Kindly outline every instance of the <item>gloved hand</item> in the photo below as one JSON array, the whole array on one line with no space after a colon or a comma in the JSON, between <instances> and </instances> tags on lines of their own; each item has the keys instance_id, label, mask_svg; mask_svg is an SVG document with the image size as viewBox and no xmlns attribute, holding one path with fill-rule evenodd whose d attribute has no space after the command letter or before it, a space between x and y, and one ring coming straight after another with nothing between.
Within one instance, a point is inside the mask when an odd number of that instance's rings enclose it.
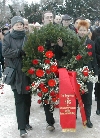
<instances>
[{"instance_id":1,"label":"gloved hand","mask_svg":"<svg viewBox=\"0 0 100 138\"><path fill-rule=\"evenodd\" d=\"M26 56L26 54L23 50L19 50L18 55L20 56L18 57Z\"/></svg>"},{"instance_id":2,"label":"gloved hand","mask_svg":"<svg viewBox=\"0 0 100 138\"><path fill-rule=\"evenodd\" d=\"M94 82L97 83L98 81L98 76L96 74L95 77Z\"/></svg>"},{"instance_id":3,"label":"gloved hand","mask_svg":"<svg viewBox=\"0 0 100 138\"><path fill-rule=\"evenodd\" d=\"M89 79L90 82L95 83L98 81L98 76L96 75L94 76L90 76Z\"/></svg>"}]
</instances>

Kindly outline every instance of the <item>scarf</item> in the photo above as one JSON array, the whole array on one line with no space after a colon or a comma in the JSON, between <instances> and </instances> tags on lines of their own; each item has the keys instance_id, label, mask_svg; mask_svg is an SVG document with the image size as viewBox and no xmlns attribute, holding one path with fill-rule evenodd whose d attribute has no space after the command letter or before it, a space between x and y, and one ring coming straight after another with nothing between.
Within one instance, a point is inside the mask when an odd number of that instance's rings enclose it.
<instances>
[{"instance_id":1,"label":"scarf","mask_svg":"<svg viewBox=\"0 0 100 138\"><path fill-rule=\"evenodd\" d=\"M25 36L25 31L24 30L22 31L12 30L12 32L10 33L12 37L12 38L17 39L23 39Z\"/></svg>"}]
</instances>

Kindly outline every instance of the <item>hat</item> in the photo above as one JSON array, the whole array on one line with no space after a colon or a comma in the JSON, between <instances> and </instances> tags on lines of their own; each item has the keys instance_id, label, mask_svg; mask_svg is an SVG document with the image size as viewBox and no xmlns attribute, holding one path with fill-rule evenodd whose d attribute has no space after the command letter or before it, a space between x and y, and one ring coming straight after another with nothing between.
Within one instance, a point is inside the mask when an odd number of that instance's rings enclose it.
<instances>
[{"instance_id":1,"label":"hat","mask_svg":"<svg viewBox=\"0 0 100 138\"><path fill-rule=\"evenodd\" d=\"M65 14L62 18L62 20L71 20L71 17L69 15Z\"/></svg>"},{"instance_id":2,"label":"hat","mask_svg":"<svg viewBox=\"0 0 100 138\"><path fill-rule=\"evenodd\" d=\"M11 26L14 26L16 23L21 22L23 25L24 23L24 21L22 17L18 16L14 16L11 20Z\"/></svg>"}]
</instances>

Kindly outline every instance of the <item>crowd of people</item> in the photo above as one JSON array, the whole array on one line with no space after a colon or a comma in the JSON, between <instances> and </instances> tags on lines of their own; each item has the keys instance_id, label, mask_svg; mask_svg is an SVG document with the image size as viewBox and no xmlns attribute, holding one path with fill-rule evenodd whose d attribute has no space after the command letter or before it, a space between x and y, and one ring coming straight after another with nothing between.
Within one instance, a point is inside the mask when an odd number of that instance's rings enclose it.
<instances>
[{"instance_id":1,"label":"crowd of people","mask_svg":"<svg viewBox=\"0 0 100 138\"><path fill-rule=\"evenodd\" d=\"M30 85L30 78L26 76L26 75L22 70L22 62L23 56L25 56L26 55L24 49L23 50L24 45L27 40L27 33L34 33L34 28L39 29L41 29L41 27L46 25L50 23L54 24L58 24L70 29L77 35L78 35L80 39L85 36L86 36L85 44L91 44L92 46L91 50L93 59L92 63L91 60L87 65L90 70L92 70L93 69L97 82L95 86L95 100L97 100L97 107L96 114L100 116L100 95L99 91L100 85L99 81L100 81L100 52L99 53L100 47L100 22L97 18L93 26L91 25L91 21L82 17L79 17L73 20L70 16L66 14L62 16L63 15L55 15L55 17L51 11L47 11L43 13L42 20L43 24L42 25L37 22L34 24L30 24L27 19L25 19L19 16L14 16L11 20L11 25L9 26L4 26L0 31L0 64L1 62L0 71L0 78L2 78L2 71L3 73L5 67L7 66L14 67L16 70L16 74L14 82L11 85L12 90L14 94L16 110L16 114L18 126L18 128L20 131L20 136L22 137L26 135L27 135L27 130L32 130L32 126L30 125L29 120L31 104L31 93L27 92L25 88L29 83ZM90 119L91 115L92 97L93 85L94 84L90 82L86 82L87 88L88 88L88 92L89 93L81 95L84 106L87 122L86 124L88 128L92 128L94 126L93 125ZM49 109L50 109L50 104L43 105L47 124L48 122L48 126L46 128L47 130L52 131L56 128L54 126L55 120L53 114ZM63 42L62 39L58 39L56 47L54 48L55 58L59 61L63 54L62 48L63 46ZM77 119L77 115L78 103L76 99L77 104L76 111L76 117ZM49 50L52 46L52 45L51 43L48 48Z\"/></svg>"}]
</instances>

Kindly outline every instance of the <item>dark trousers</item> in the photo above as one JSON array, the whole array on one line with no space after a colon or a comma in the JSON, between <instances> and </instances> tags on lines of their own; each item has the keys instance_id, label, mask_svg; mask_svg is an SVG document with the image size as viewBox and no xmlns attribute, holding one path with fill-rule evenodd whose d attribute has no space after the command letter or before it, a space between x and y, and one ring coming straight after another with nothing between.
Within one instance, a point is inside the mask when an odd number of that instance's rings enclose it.
<instances>
[{"instance_id":1,"label":"dark trousers","mask_svg":"<svg viewBox=\"0 0 100 138\"><path fill-rule=\"evenodd\" d=\"M98 83L97 89L98 87L97 92L97 110L100 110L100 83Z\"/></svg>"},{"instance_id":2,"label":"dark trousers","mask_svg":"<svg viewBox=\"0 0 100 138\"><path fill-rule=\"evenodd\" d=\"M0 65L0 79L2 77L1 66L1 62Z\"/></svg>"},{"instance_id":3,"label":"dark trousers","mask_svg":"<svg viewBox=\"0 0 100 138\"><path fill-rule=\"evenodd\" d=\"M47 123L50 125L53 125L54 123L55 122L53 117L53 113L49 111L50 107L50 104L45 105L44 103L43 107L44 105L44 109Z\"/></svg>"},{"instance_id":4,"label":"dark trousers","mask_svg":"<svg viewBox=\"0 0 100 138\"><path fill-rule=\"evenodd\" d=\"M97 96L97 110L100 110L100 83L97 83L97 90L96 88ZM100 82L100 75L99 73L98 79Z\"/></svg>"},{"instance_id":5,"label":"dark trousers","mask_svg":"<svg viewBox=\"0 0 100 138\"><path fill-rule=\"evenodd\" d=\"M86 114L86 118L89 119L91 115L91 111L92 99L92 95L93 85L90 81L89 83L86 83L88 89L88 93L86 94L84 94L81 96L83 104L84 104L85 114ZM78 100L76 103L77 108L76 106L76 110L77 110L78 104Z\"/></svg>"},{"instance_id":6,"label":"dark trousers","mask_svg":"<svg viewBox=\"0 0 100 138\"><path fill-rule=\"evenodd\" d=\"M95 99L97 97L97 93L98 87L98 83L95 83L94 93L95 95Z\"/></svg>"},{"instance_id":7,"label":"dark trousers","mask_svg":"<svg viewBox=\"0 0 100 138\"><path fill-rule=\"evenodd\" d=\"M18 94L16 90L13 90L14 94L15 101L16 111L17 121L18 125L18 129L25 129L27 123L28 125L29 123L29 117L30 113L31 99L31 95L29 94Z\"/></svg>"}]
</instances>

